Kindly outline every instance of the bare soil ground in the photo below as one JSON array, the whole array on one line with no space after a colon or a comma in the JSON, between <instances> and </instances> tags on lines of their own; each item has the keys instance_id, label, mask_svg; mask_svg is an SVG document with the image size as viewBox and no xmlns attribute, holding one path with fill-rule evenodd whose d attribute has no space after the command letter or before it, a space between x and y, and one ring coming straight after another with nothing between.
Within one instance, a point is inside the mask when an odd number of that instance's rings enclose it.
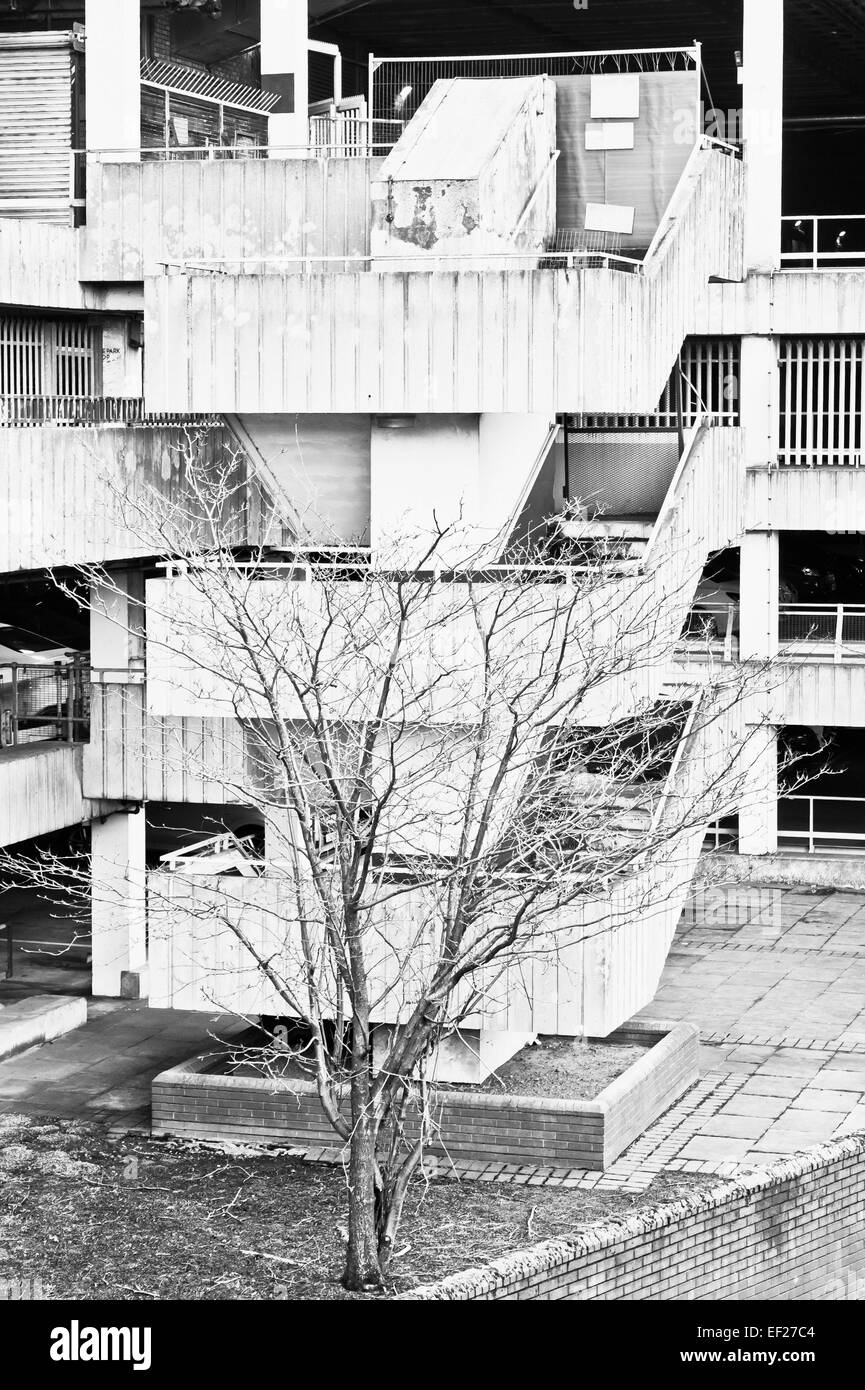
<instances>
[{"instance_id":1,"label":"bare soil ground","mask_svg":"<svg viewBox=\"0 0 865 1390\"><path fill-rule=\"evenodd\" d=\"M305 1163L272 1153L226 1148L220 1150L133 1135L112 1139L105 1130L75 1122L0 1114L0 1281L40 1280L46 1297L83 1299L336 1300L350 1297L339 1284L344 1246L345 1178L341 1168ZM417 1181L408 1197L391 1292L418 1286L541 1240L572 1234L585 1224L619 1217L719 1183L715 1177L661 1176L645 1195L445 1180Z\"/></svg>"},{"instance_id":2,"label":"bare soil ground","mask_svg":"<svg viewBox=\"0 0 865 1390\"><path fill-rule=\"evenodd\" d=\"M645 1045L574 1041L550 1038L525 1047L481 1084L463 1083L436 1083L440 1089L473 1093L556 1098L570 1100L592 1100L611 1082L651 1049ZM292 1056L284 1059L270 1057L266 1064L258 1065L251 1059L227 1063L216 1056L207 1070L241 1076L312 1080L314 1075L310 1063Z\"/></svg>"},{"instance_id":3,"label":"bare soil ground","mask_svg":"<svg viewBox=\"0 0 865 1390\"><path fill-rule=\"evenodd\" d=\"M611 1082L625 1070L643 1057L650 1048L641 1045L627 1044L572 1042L559 1039L548 1039L524 1048L512 1059L480 1085L455 1085L446 1088L492 1094L505 1094L573 1100L592 1100Z\"/></svg>"}]
</instances>

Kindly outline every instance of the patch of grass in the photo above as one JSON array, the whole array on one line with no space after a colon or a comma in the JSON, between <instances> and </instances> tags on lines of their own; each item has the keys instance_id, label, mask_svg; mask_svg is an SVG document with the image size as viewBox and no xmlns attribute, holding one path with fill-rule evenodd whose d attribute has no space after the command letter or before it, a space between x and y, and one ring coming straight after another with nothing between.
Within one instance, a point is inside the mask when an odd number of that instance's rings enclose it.
<instances>
[{"instance_id":1,"label":"patch of grass","mask_svg":"<svg viewBox=\"0 0 865 1390\"><path fill-rule=\"evenodd\" d=\"M81 1299L238 1300L338 1300L352 1297L341 1288L346 1196L343 1170L268 1153L209 1149L134 1135L112 1140L104 1129L67 1121L20 1120L16 1125L0 1115L0 1150L15 1148L0 1177L4 1199L0 1219L0 1281L39 1279L48 1297ZM647 1193L598 1192L440 1179L428 1184L419 1178L411 1190L400 1232L393 1291L413 1288L538 1241L572 1234L583 1224L622 1216L718 1183L716 1178L669 1175L658 1179Z\"/></svg>"}]
</instances>

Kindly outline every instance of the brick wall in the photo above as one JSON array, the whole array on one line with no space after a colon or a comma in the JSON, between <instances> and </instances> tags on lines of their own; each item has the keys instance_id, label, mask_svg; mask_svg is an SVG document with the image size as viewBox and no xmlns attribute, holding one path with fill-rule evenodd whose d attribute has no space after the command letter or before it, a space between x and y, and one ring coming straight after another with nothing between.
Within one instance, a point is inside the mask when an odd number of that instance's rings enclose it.
<instances>
[{"instance_id":1,"label":"brick wall","mask_svg":"<svg viewBox=\"0 0 865 1390\"><path fill-rule=\"evenodd\" d=\"M832 1142L717 1188L617 1222L590 1227L571 1240L549 1242L399 1297L408 1300L496 1301L523 1300L676 1300L861 1301L865 1295L865 1136Z\"/></svg>"},{"instance_id":2,"label":"brick wall","mask_svg":"<svg viewBox=\"0 0 865 1390\"><path fill-rule=\"evenodd\" d=\"M644 1057L608 1086L595 1102L580 1102L479 1094L462 1091L438 1092L437 1120L442 1142L430 1151L456 1158L603 1169L695 1081L698 1073L698 1033L691 1025L652 1023L613 1036L614 1041L654 1043ZM335 1147L337 1139L322 1112L313 1082L293 1081L290 1090L275 1091L272 1080L209 1074L202 1059L157 1076L152 1085L152 1122L154 1131L183 1137L223 1139L298 1147Z\"/></svg>"}]
</instances>

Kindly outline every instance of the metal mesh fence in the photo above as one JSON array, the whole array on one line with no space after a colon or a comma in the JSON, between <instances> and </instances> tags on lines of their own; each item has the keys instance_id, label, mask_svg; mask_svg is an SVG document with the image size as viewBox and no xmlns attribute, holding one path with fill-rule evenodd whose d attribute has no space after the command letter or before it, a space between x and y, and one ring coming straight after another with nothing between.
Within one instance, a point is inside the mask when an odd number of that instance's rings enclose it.
<instances>
[{"instance_id":1,"label":"metal mesh fence","mask_svg":"<svg viewBox=\"0 0 865 1390\"><path fill-rule=\"evenodd\" d=\"M437 80L447 78L495 79L546 75L550 77L645 72L689 71L700 65L699 47L671 49L448 57L388 58L370 57L370 110L373 126L372 140L377 143L395 143L393 120L408 121L413 117Z\"/></svg>"},{"instance_id":2,"label":"metal mesh fence","mask_svg":"<svg viewBox=\"0 0 865 1390\"><path fill-rule=\"evenodd\" d=\"M88 737L90 710L90 673L87 658L79 657L70 662L58 662L44 666L21 664L0 665L0 746L7 747L42 741L83 741Z\"/></svg>"}]
</instances>

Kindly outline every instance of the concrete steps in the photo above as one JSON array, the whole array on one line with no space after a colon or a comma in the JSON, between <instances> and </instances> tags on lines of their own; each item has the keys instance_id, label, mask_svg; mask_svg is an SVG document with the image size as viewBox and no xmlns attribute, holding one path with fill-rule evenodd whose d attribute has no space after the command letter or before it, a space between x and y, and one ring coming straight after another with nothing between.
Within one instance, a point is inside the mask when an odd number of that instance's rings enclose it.
<instances>
[{"instance_id":1,"label":"concrete steps","mask_svg":"<svg viewBox=\"0 0 865 1390\"><path fill-rule=\"evenodd\" d=\"M87 1004L84 998L62 996L36 995L7 1006L0 1006L0 1060L33 1046L43 1043L82 1026L87 1020Z\"/></svg>"}]
</instances>

